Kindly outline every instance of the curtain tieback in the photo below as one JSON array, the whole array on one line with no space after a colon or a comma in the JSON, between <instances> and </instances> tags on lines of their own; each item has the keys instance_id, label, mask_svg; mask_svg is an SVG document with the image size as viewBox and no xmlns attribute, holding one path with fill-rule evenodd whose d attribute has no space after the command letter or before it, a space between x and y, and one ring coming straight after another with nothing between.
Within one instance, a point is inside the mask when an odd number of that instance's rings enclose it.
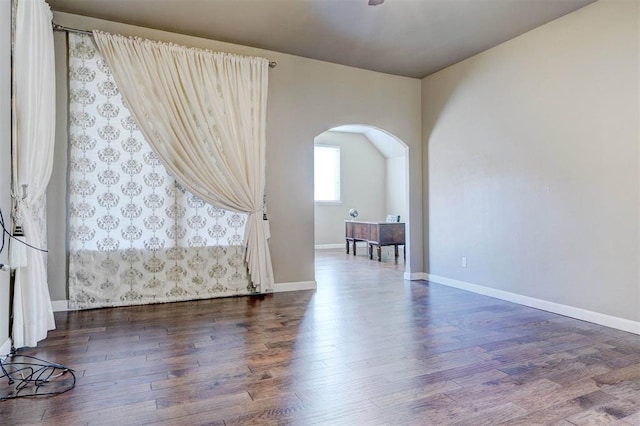
<instances>
[{"instance_id":1,"label":"curtain tieback","mask_svg":"<svg viewBox=\"0 0 640 426\"><path fill-rule=\"evenodd\" d=\"M14 227L22 227L24 220L24 216L27 205L26 198L26 189L27 185L22 185L24 195L20 196L11 191L11 197L13 202L12 211L12 218Z\"/></svg>"},{"instance_id":2,"label":"curtain tieback","mask_svg":"<svg viewBox=\"0 0 640 426\"><path fill-rule=\"evenodd\" d=\"M9 261L13 270L15 270L21 267L25 267L28 265L27 254L26 240L23 227L24 221L24 216L27 212L26 189L27 185L23 185L23 195L21 196L16 195L15 192L11 191L11 197L13 202L11 215L13 223L13 231L10 236L9 257Z\"/></svg>"},{"instance_id":3,"label":"curtain tieback","mask_svg":"<svg viewBox=\"0 0 640 426\"><path fill-rule=\"evenodd\" d=\"M262 213L263 217L263 220L268 220L266 212L264 209L261 209L257 210L246 212L249 216Z\"/></svg>"}]
</instances>

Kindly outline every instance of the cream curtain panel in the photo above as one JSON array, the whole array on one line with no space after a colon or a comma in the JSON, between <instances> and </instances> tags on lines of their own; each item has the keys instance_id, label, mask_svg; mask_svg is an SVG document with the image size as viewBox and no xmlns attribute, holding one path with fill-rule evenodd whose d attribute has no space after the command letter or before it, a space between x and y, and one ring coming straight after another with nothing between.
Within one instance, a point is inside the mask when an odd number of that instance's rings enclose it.
<instances>
[{"instance_id":1,"label":"cream curtain panel","mask_svg":"<svg viewBox=\"0 0 640 426\"><path fill-rule=\"evenodd\" d=\"M244 242L249 272L254 285L259 292L268 292L273 290L273 274L268 243L270 235L268 221L263 219L265 178L266 112L268 81L268 61L263 58L246 57L191 48L137 38L131 38L95 31L94 36L97 45L112 71L118 87L142 133L165 167L187 190L209 203L231 211L248 213Z\"/></svg>"},{"instance_id":2,"label":"cream curtain panel","mask_svg":"<svg viewBox=\"0 0 640 426\"><path fill-rule=\"evenodd\" d=\"M14 224L23 226L26 243L36 247L43 247L46 242L45 192L52 172L55 123L55 75L53 37L51 22L52 15L48 5L42 0L19 0L17 4L14 49L14 133L12 162L13 166L13 213ZM47 331L55 328L55 324L48 287L45 253L24 246L18 242L12 242L10 249L12 259L21 259L22 263L16 266L14 291L12 340L15 347L34 346L47 336ZM23 188L27 189L23 199Z\"/></svg>"},{"instance_id":3,"label":"cream curtain panel","mask_svg":"<svg viewBox=\"0 0 640 426\"><path fill-rule=\"evenodd\" d=\"M246 214L228 211L206 203L181 187L166 170L142 135L119 93L111 71L90 36L70 33L68 37L69 140L68 201L68 279L69 308L79 309L169 302L251 294L256 293L248 276L243 243L245 232Z\"/></svg>"}]
</instances>

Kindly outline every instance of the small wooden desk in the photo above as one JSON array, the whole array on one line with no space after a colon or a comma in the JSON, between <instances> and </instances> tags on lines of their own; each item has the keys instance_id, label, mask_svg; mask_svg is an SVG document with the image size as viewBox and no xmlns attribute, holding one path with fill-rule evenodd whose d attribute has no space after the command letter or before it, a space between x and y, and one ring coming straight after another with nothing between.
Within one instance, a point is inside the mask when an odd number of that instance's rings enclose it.
<instances>
[{"instance_id":1,"label":"small wooden desk","mask_svg":"<svg viewBox=\"0 0 640 426\"><path fill-rule=\"evenodd\" d=\"M395 258L398 259L398 246L402 244L404 251L404 257L406 260L405 233L405 223L377 222L345 221L345 229L346 253L349 254L349 246L351 241L353 245L353 254L356 255L356 243L359 241L366 241L368 245L370 259L373 259L373 245L377 246L378 261L381 261L381 246L395 246Z\"/></svg>"}]
</instances>

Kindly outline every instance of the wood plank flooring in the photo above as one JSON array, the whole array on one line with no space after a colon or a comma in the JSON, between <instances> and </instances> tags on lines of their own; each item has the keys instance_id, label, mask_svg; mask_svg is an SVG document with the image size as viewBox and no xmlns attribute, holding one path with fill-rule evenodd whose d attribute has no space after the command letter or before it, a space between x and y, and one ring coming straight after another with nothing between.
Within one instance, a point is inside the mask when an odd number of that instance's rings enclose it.
<instances>
[{"instance_id":1,"label":"wood plank flooring","mask_svg":"<svg viewBox=\"0 0 640 426\"><path fill-rule=\"evenodd\" d=\"M381 263L369 260L365 250L355 257L338 250L320 250L315 261L318 290L158 305L56 313L57 329L36 347L19 352L73 367L78 378L75 389L54 397L0 401L0 424L91 425L200 425L499 425L640 425L640 336L423 281L410 282L402 280L404 265L395 264L388 252ZM3 380L0 389L6 395L8 385Z\"/></svg>"}]
</instances>

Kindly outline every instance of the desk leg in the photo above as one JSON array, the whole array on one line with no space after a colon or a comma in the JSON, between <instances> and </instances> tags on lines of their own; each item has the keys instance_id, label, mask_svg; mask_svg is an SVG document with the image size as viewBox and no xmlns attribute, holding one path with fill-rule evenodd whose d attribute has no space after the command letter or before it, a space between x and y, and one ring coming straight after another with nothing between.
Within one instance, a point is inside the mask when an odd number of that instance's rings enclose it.
<instances>
[{"instance_id":1,"label":"desk leg","mask_svg":"<svg viewBox=\"0 0 640 426\"><path fill-rule=\"evenodd\" d=\"M356 256L356 241L354 238L353 245L353 255Z\"/></svg>"},{"instance_id":2,"label":"desk leg","mask_svg":"<svg viewBox=\"0 0 640 426\"><path fill-rule=\"evenodd\" d=\"M372 244L368 244L369 255L369 259L372 260L373 258L373 246Z\"/></svg>"},{"instance_id":3,"label":"desk leg","mask_svg":"<svg viewBox=\"0 0 640 426\"><path fill-rule=\"evenodd\" d=\"M378 244L377 249L378 262L381 262L381 246L379 245Z\"/></svg>"},{"instance_id":4,"label":"desk leg","mask_svg":"<svg viewBox=\"0 0 640 426\"><path fill-rule=\"evenodd\" d=\"M397 260L397 259L399 255L398 250L398 245L396 245L398 244L394 245L394 252L396 260Z\"/></svg>"},{"instance_id":5,"label":"desk leg","mask_svg":"<svg viewBox=\"0 0 640 426\"><path fill-rule=\"evenodd\" d=\"M346 240L346 254L349 254L350 250L349 249L349 240Z\"/></svg>"}]
</instances>

